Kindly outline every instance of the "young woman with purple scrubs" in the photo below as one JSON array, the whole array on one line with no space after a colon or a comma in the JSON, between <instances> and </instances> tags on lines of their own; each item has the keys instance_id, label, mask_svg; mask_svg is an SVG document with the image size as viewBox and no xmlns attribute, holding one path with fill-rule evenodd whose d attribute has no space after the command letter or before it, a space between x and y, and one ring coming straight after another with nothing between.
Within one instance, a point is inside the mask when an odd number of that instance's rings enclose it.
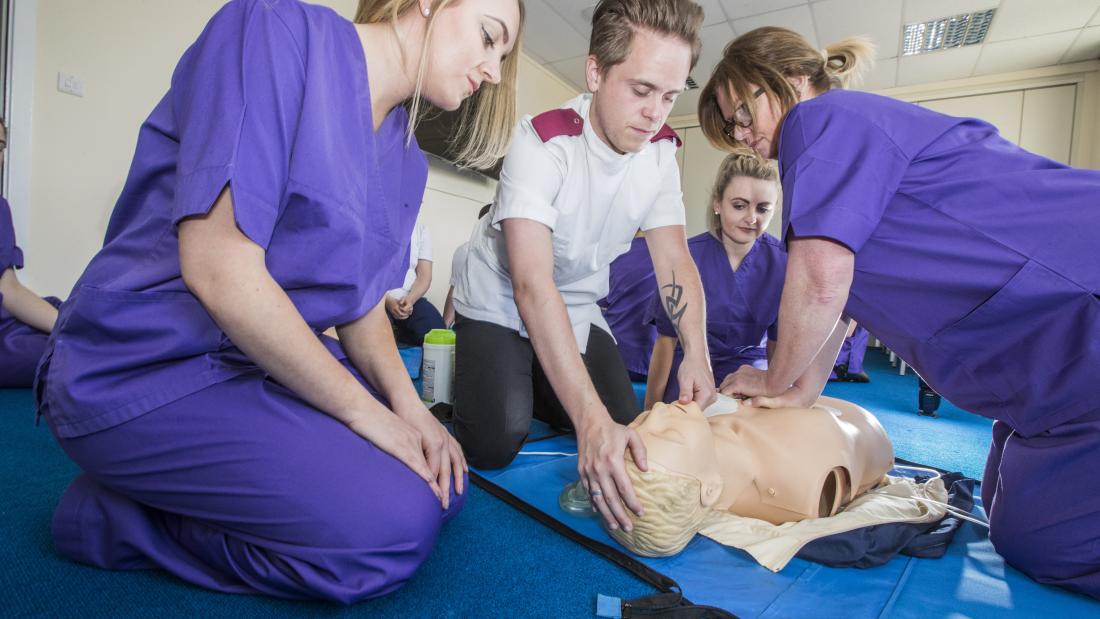
<instances>
[{"instance_id":1,"label":"young woman with purple scrubs","mask_svg":"<svg viewBox=\"0 0 1100 619\"><path fill-rule=\"evenodd\" d=\"M990 520L992 543L1008 562L1039 581L1064 586L1100 599L1100 488L1093 473L1100 464L1100 263L1100 171L1076 169L1028 152L1005 140L985 121L943 115L920 106L840 88L871 54L868 44L851 40L819 52L797 34L777 27L748 32L730 44L700 97L699 114L704 134L720 149L748 145L764 156L778 158L784 193L784 233L790 259L779 314L780 339L768 371L742 368L722 390L752 397L757 405L808 404L821 392L847 327L842 313L860 322L915 369L939 393L964 409L995 419L992 445L982 485L982 498Z\"/></svg>"},{"instance_id":2,"label":"young woman with purple scrubs","mask_svg":"<svg viewBox=\"0 0 1100 619\"><path fill-rule=\"evenodd\" d=\"M56 320L59 301L55 298L41 298L21 284L15 270L23 268L23 251L17 246L10 206L6 200L0 196L0 388L28 388L32 386L35 369L46 347L48 335ZM0 118L0 167L3 163L7 141L7 127Z\"/></svg>"},{"instance_id":3,"label":"young woman with purple scrubs","mask_svg":"<svg viewBox=\"0 0 1100 619\"><path fill-rule=\"evenodd\" d=\"M711 193L710 231L688 239L689 250L699 271L706 300L707 341L714 379L720 382L743 364L766 370L769 354L776 340L776 323L786 263L786 254L777 239L764 231L773 217L779 194L779 179L776 170L764 160L750 152L729 155L722 162ZM679 396L679 385L676 376L683 354L676 341L676 331L656 298L647 313L647 321L656 323L658 337L653 349L646 395L646 409L658 402L671 402Z\"/></svg>"},{"instance_id":4,"label":"young woman with purple scrubs","mask_svg":"<svg viewBox=\"0 0 1100 619\"><path fill-rule=\"evenodd\" d=\"M64 450L84 471L63 495L52 522L55 547L66 558L110 569L162 568L189 582L218 591L351 602L391 592L408 580L433 547L441 525L461 508L465 463L458 445L423 407L399 358L382 302L385 291L401 284L409 240L425 186L428 163L409 133L421 97L443 109L455 109L467 98L474 107L465 159L480 166L501 155L511 134L522 7L516 0L361 0L355 24L322 7L289 0L233 0L217 13L179 62L167 93L141 128L132 169L108 227L105 242L63 305L38 376L39 409ZM336 325L340 342L319 334Z\"/></svg>"}]
</instances>

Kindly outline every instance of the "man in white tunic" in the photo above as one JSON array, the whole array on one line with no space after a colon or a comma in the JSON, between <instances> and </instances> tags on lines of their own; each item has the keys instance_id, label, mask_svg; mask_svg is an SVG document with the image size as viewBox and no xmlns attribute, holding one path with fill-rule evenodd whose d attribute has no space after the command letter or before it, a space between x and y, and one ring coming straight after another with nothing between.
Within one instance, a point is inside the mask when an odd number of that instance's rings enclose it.
<instances>
[{"instance_id":1,"label":"man in white tunic","mask_svg":"<svg viewBox=\"0 0 1100 619\"><path fill-rule=\"evenodd\" d=\"M589 91L554 110L521 120L505 160L492 211L475 227L454 293L457 332L455 432L472 466L495 469L509 464L524 443L532 417L578 432L578 471L598 510L612 528L633 526L622 505L640 514L641 509L625 472L623 454L628 448L640 469L646 469L645 448L637 434L625 426L640 413L628 374L596 302L608 293L608 264L627 249L638 228L644 232L651 251L662 301L679 333L686 358L680 368L681 401L709 405L716 395L706 348L702 287L686 245L682 196L675 154L680 139L664 124L698 56L702 8L689 0L602 0L595 9L586 76Z\"/></svg>"}]
</instances>

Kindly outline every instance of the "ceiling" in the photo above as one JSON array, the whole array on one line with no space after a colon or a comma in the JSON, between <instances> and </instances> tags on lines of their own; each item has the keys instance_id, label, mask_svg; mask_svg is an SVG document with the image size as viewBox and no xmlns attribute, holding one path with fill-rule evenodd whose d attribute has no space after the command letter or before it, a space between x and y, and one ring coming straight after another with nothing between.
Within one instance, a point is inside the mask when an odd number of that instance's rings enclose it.
<instances>
[{"instance_id":1,"label":"ceiling","mask_svg":"<svg viewBox=\"0 0 1100 619\"><path fill-rule=\"evenodd\" d=\"M864 78L863 89L875 90L928 83L1100 58L1100 0L697 0L707 13L702 31L703 49L699 62L691 74L700 85L705 82L727 42L755 28L768 25L784 26L803 34L817 48L852 35L868 35L878 47L876 67ZM595 0L525 0L527 15L525 31L525 53L582 92L586 90L583 84L583 70L591 27L585 10L595 4ZM906 57L899 57L903 25L991 8L997 8L985 43ZM698 90L682 94L671 115L676 116L694 114Z\"/></svg>"}]
</instances>

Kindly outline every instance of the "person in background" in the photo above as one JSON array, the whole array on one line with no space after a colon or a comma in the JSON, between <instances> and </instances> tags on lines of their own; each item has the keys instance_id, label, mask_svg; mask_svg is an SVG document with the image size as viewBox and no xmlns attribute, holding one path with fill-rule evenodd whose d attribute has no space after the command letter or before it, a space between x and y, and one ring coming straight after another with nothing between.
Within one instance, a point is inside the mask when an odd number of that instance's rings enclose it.
<instances>
[{"instance_id":1,"label":"person in background","mask_svg":"<svg viewBox=\"0 0 1100 619\"><path fill-rule=\"evenodd\" d=\"M870 377L863 369L863 363L869 338L869 331L853 320L849 325L847 334L842 345L829 380L841 382L870 383Z\"/></svg>"},{"instance_id":2,"label":"person in background","mask_svg":"<svg viewBox=\"0 0 1100 619\"><path fill-rule=\"evenodd\" d=\"M35 369L46 348L48 336L56 321L59 300L53 297L41 298L21 283L15 271L24 267L23 252L17 243L10 206L5 198L0 197L0 388L30 388L33 382ZM7 124L0 118L0 168L3 164L7 143Z\"/></svg>"},{"instance_id":3,"label":"person in background","mask_svg":"<svg viewBox=\"0 0 1100 619\"><path fill-rule=\"evenodd\" d=\"M453 328L455 320L455 314L453 297L455 286L465 267L468 248L468 241L459 245L455 250L452 257L450 284L444 307L443 318L444 325L449 329ZM477 217L480 221L490 210L493 204L489 203L480 208Z\"/></svg>"},{"instance_id":4,"label":"person in background","mask_svg":"<svg viewBox=\"0 0 1100 619\"><path fill-rule=\"evenodd\" d=\"M710 230L688 240L689 250L700 274L707 302L706 328L711 367L715 381L722 381L744 364L765 370L777 336L776 323L787 257L779 241L765 231L774 214L779 194L779 177L774 166L750 151L728 155L721 163L708 202ZM655 324L659 335L653 349L646 392L646 409L658 402L671 402L679 396L679 386L676 375L684 354L676 344L675 330L658 303L654 302L648 310L646 321Z\"/></svg>"},{"instance_id":5,"label":"person in background","mask_svg":"<svg viewBox=\"0 0 1100 619\"><path fill-rule=\"evenodd\" d=\"M388 291L385 297L386 310L394 327L397 342L412 346L423 345L424 336L431 330L444 328L444 321L439 312L424 296L430 287L432 279L432 248L430 232L418 217L412 233L409 249L409 264L402 286Z\"/></svg>"},{"instance_id":6,"label":"person in background","mask_svg":"<svg viewBox=\"0 0 1100 619\"><path fill-rule=\"evenodd\" d=\"M633 240L628 251L612 261L609 267L608 295L597 302L610 329L632 382L646 382L650 359L656 335L656 327L643 319L658 292L652 260L643 234L639 233Z\"/></svg>"}]
</instances>

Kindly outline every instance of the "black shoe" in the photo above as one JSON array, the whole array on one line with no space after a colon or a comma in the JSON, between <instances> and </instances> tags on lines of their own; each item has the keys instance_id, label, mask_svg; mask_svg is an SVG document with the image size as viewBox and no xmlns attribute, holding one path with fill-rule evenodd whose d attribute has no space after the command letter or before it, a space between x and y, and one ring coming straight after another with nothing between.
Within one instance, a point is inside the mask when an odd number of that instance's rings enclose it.
<instances>
[{"instance_id":1,"label":"black shoe","mask_svg":"<svg viewBox=\"0 0 1100 619\"><path fill-rule=\"evenodd\" d=\"M848 380L847 364L840 364L834 366L832 374L828 380L831 382L847 382Z\"/></svg>"},{"instance_id":2,"label":"black shoe","mask_svg":"<svg viewBox=\"0 0 1100 619\"><path fill-rule=\"evenodd\" d=\"M862 371L854 373L846 373L846 382L861 383L867 383L872 382L868 374Z\"/></svg>"}]
</instances>

